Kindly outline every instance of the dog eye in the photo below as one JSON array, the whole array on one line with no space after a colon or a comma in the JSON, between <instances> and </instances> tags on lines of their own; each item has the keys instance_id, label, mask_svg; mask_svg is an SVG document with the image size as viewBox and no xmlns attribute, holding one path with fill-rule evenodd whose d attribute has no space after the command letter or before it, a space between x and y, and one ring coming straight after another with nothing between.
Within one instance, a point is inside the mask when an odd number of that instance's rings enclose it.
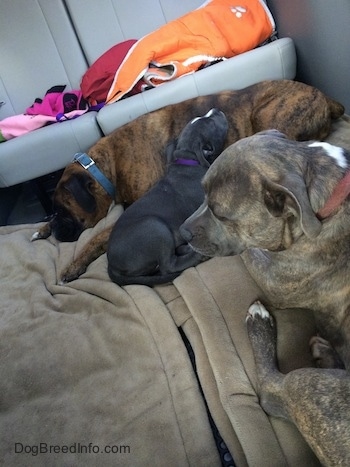
<instances>
[{"instance_id":1,"label":"dog eye","mask_svg":"<svg viewBox=\"0 0 350 467\"><path fill-rule=\"evenodd\" d=\"M215 204L215 205L208 206L209 209L214 217L221 221L223 221L227 220L227 216L226 218L220 211L220 206Z\"/></svg>"},{"instance_id":2,"label":"dog eye","mask_svg":"<svg viewBox=\"0 0 350 467\"><path fill-rule=\"evenodd\" d=\"M207 144L203 147L203 151L204 155L209 155L213 153L213 147L212 145L208 143L209 144Z\"/></svg>"},{"instance_id":3,"label":"dog eye","mask_svg":"<svg viewBox=\"0 0 350 467\"><path fill-rule=\"evenodd\" d=\"M213 214L219 221L223 222L228 220L228 218L221 214L219 214L213 210L211 210Z\"/></svg>"},{"instance_id":4,"label":"dog eye","mask_svg":"<svg viewBox=\"0 0 350 467\"><path fill-rule=\"evenodd\" d=\"M228 220L227 217L223 216L222 216L215 214L215 216L219 221L224 222Z\"/></svg>"}]
</instances>

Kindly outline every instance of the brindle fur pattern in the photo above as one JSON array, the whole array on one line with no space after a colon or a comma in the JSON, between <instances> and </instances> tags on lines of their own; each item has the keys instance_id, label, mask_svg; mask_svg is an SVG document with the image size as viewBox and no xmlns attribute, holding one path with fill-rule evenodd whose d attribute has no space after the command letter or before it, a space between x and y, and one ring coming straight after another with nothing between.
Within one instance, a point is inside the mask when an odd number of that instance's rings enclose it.
<instances>
[{"instance_id":1,"label":"brindle fur pattern","mask_svg":"<svg viewBox=\"0 0 350 467\"><path fill-rule=\"evenodd\" d=\"M310 146L310 143L290 141L276 131L269 131L239 141L223 152L211 167L204 178L205 202L182 226L183 235L197 252L213 256L219 256L240 253L249 272L264 292L266 304L278 308L300 308L313 310L321 337L314 337L310 342L313 355L322 368L329 364L333 369L302 369L282 376L276 365L274 324L263 305L255 303L249 311L247 323L256 361L262 405L268 413L293 420L324 465L350 465L350 265L350 199L345 200L333 214L321 221L315 215L329 198L334 188L350 168L350 155L347 151L328 146Z\"/></svg>"},{"instance_id":2,"label":"brindle fur pattern","mask_svg":"<svg viewBox=\"0 0 350 467\"><path fill-rule=\"evenodd\" d=\"M344 112L344 107L314 88L298 82L287 80L261 82L238 91L229 91L195 98L169 106L142 116L118 129L95 144L88 153L103 173L110 179L117 189L117 196L114 201L130 204L140 197L164 175L165 167L164 153L166 145L178 135L187 122L197 116L207 113L210 108L218 108L226 114L229 122L229 129L225 147L242 138L267 129L276 128L294 140L323 139L329 134L332 120L341 116ZM70 180L84 170L76 163L71 163L65 170L54 194L54 210L57 214L51 222L34 235L32 239L47 238L51 233L59 240L74 241L84 229L92 227L105 216L112 200L87 172L87 180L79 185L92 197L89 213L77 198L76 184ZM66 276L66 280L72 280L86 270L87 264L83 257L98 257L98 254L90 251L88 255L83 252Z\"/></svg>"},{"instance_id":3,"label":"brindle fur pattern","mask_svg":"<svg viewBox=\"0 0 350 467\"><path fill-rule=\"evenodd\" d=\"M250 306L247 318L247 325L248 333L253 349L258 377L260 402L265 411L271 415L293 421L298 427L300 431L323 465L328 466L350 466L350 440L349 436L350 424L349 406L350 396L350 384L348 371L338 369L302 368L292 371L285 375L279 372L276 363L277 359L276 348L276 327L274 321L262 304L258 302Z\"/></svg>"}]
</instances>

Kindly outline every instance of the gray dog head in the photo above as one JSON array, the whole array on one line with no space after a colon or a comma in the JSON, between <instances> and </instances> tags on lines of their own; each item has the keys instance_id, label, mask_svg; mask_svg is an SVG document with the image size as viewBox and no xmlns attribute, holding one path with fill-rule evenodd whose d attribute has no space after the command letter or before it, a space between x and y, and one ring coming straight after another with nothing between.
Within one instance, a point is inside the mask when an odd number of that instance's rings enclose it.
<instances>
[{"instance_id":1,"label":"gray dog head","mask_svg":"<svg viewBox=\"0 0 350 467\"><path fill-rule=\"evenodd\" d=\"M318 152L321 148L312 148L309 143L299 143L289 140L282 134L275 130L270 130L239 141L225 150L209 169L203 181L205 200L195 213L181 226L181 234L194 250L206 256L224 256L238 254L249 248L256 247L273 251L285 250L303 234L309 238L314 238L320 233L322 225L314 214L322 202L322 196L309 196L310 187L306 185L307 172L313 164L307 158ZM327 157L314 163L324 164L325 174L327 170Z\"/></svg>"},{"instance_id":2,"label":"gray dog head","mask_svg":"<svg viewBox=\"0 0 350 467\"><path fill-rule=\"evenodd\" d=\"M226 140L228 129L228 124L227 119L224 113L218 109L212 108L203 116L192 119L184 128L177 139L170 142L167 147L166 152L168 162L172 162L178 159L197 159L203 167L208 168L214 161L222 151Z\"/></svg>"}]
</instances>

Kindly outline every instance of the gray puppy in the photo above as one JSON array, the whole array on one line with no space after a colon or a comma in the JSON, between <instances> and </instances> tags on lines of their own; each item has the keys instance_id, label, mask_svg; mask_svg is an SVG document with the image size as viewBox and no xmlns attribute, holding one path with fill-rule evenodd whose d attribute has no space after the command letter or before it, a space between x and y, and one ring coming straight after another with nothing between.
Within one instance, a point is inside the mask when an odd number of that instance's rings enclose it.
<instances>
[{"instance_id":1,"label":"gray puppy","mask_svg":"<svg viewBox=\"0 0 350 467\"><path fill-rule=\"evenodd\" d=\"M310 346L318 367L299 369L284 375L278 371L276 353L276 331L273 319L261 303L254 303L249 310L247 320L248 332L255 356L262 406L269 414L289 419L293 421L324 465L350 465L350 262L350 155L346 150L321 142L296 142L288 140L279 132L272 130L241 140L224 151L207 172L203 183L206 194L205 201L180 229L185 239L190 242L196 252L210 256L220 256L241 253L242 259L251 275L264 292L266 303L280 309L297 307L313 310L321 337L311 338Z\"/></svg>"},{"instance_id":2,"label":"gray puppy","mask_svg":"<svg viewBox=\"0 0 350 467\"><path fill-rule=\"evenodd\" d=\"M209 166L223 149L228 129L228 125L225 115L217 109L213 109L204 116L196 118L186 125L175 144L168 147L169 164L166 175L148 192L128 208L117 221L110 236L107 250L108 270L111 279L119 285L134 284L152 285L167 282L173 279L188 267L196 265L203 259L202 255L196 253L188 246L179 233L179 228L186 218L196 210L203 200L204 196L201 181Z\"/></svg>"}]
</instances>

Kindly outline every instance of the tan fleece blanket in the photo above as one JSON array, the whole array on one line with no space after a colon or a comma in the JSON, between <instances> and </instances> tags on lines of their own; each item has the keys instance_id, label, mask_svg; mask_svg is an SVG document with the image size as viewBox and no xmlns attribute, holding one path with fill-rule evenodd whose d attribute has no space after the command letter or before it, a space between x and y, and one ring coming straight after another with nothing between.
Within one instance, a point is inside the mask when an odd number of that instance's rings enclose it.
<instances>
[{"instance_id":1,"label":"tan fleece blanket","mask_svg":"<svg viewBox=\"0 0 350 467\"><path fill-rule=\"evenodd\" d=\"M0 247L2 259L0 274L0 464L8 466L29 465L71 466L122 465L138 466L218 465L218 459L205 408L186 350L172 317L156 292L146 287L131 286L124 290L111 282L107 276L105 256L94 262L82 278L65 286L57 285L57 280L62 269L86 241L106 223L105 219L95 229L84 232L77 243L57 243L51 238L45 241L29 242L35 227L31 225L1 228ZM122 210L117 206L108 216L107 222L114 221Z\"/></svg>"},{"instance_id":2,"label":"tan fleece blanket","mask_svg":"<svg viewBox=\"0 0 350 467\"><path fill-rule=\"evenodd\" d=\"M152 289L144 286L118 287L108 279L106 254L95 261L81 278L67 285L57 285L60 273L90 238L108 223L114 223L122 209L117 205L95 228L85 231L75 243L59 243L52 239L30 242L30 238L37 226L27 225L0 228L1 271L0 278L0 464L8 466L28 465L39 466L94 466L98 465L147 466L214 466L220 463L201 390L216 425L238 466L310 466L319 464L292 424L266 416L257 398L254 364L245 328L245 317L248 306L262 294L245 269L239 257L215 258L186 271L171 284ZM312 316L301 310L275 311L278 325L279 362L282 371L311 364L307 341L315 331ZM331 136L350 148L349 121L344 118ZM194 351L200 388L178 328L182 328Z\"/></svg>"}]
</instances>

